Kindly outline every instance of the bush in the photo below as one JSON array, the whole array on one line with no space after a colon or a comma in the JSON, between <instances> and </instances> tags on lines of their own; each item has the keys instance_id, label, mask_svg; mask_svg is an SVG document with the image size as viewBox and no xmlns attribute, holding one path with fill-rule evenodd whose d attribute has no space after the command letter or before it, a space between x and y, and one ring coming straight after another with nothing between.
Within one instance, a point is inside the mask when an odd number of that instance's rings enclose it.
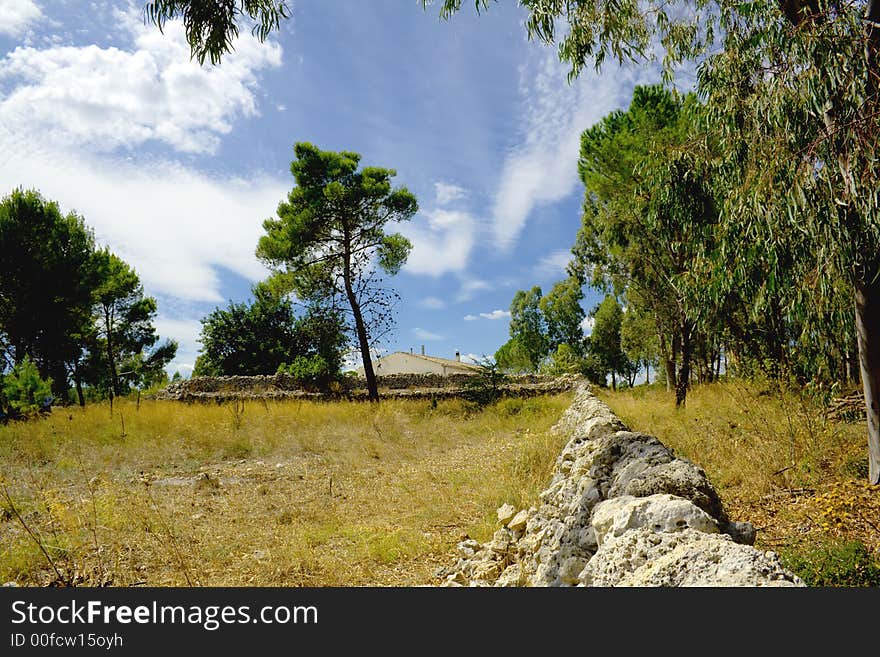
<instances>
[{"instance_id":1,"label":"bush","mask_svg":"<svg viewBox=\"0 0 880 657\"><path fill-rule=\"evenodd\" d=\"M282 363L277 370L277 374L289 374L298 380L304 387L313 389L328 390L333 382L339 378L339 372L320 355L311 356L297 356L291 364Z\"/></svg>"},{"instance_id":2,"label":"bush","mask_svg":"<svg viewBox=\"0 0 880 657\"><path fill-rule=\"evenodd\" d=\"M780 556L785 566L804 580L809 586L820 587L873 587L880 586L880 562L861 541L842 541L836 540L804 550L794 551L780 551Z\"/></svg>"},{"instance_id":3,"label":"bush","mask_svg":"<svg viewBox=\"0 0 880 657\"><path fill-rule=\"evenodd\" d=\"M503 394L503 386L510 378L500 370L497 363L484 356L477 364L478 368L477 373L469 377L465 382L462 396L469 401L481 407L488 405L498 400Z\"/></svg>"},{"instance_id":4,"label":"bush","mask_svg":"<svg viewBox=\"0 0 880 657\"><path fill-rule=\"evenodd\" d=\"M13 419L30 417L37 414L49 411L54 400L51 390L52 379L42 379L36 366L27 356L7 375L3 378L2 387L2 404L6 407L2 410L6 416Z\"/></svg>"}]
</instances>

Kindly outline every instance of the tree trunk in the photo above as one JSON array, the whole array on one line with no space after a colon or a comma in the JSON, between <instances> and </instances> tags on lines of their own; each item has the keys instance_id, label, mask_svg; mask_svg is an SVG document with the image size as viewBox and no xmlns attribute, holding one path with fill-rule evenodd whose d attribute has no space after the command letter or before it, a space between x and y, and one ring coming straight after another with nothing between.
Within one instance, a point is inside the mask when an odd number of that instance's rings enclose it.
<instances>
[{"instance_id":1,"label":"tree trunk","mask_svg":"<svg viewBox=\"0 0 880 657\"><path fill-rule=\"evenodd\" d=\"M615 372L612 368L611 374L612 380L612 390L616 392L616 377Z\"/></svg>"},{"instance_id":2,"label":"tree trunk","mask_svg":"<svg viewBox=\"0 0 880 657\"><path fill-rule=\"evenodd\" d=\"M646 378L645 385L650 385L650 362L645 360Z\"/></svg>"},{"instance_id":3,"label":"tree trunk","mask_svg":"<svg viewBox=\"0 0 880 657\"><path fill-rule=\"evenodd\" d=\"M860 370L865 397L868 441L869 484L880 484L880 281L868 285L857 283L855 287L856 325Z\"/></svg>"},{"instance_id":4,"label":"tree trunk","mask_svg":"<svg viewBox=\"0 0 880 657\"><path fill-rule=\"evenodd\" d=\"M85 407L85 402L81 378L78 368L75 368L73 373L76 392L78 398L78 402L81 407Z\"/></svg>"},{"instance_id":5,"label":"tree trunk","mask_svg":"<svg viewBox=\"0 0 880 657\"><path fill-rule=\"evenodd\" d=\"M104 308L107 345L107 352L108 360L111 376L112 391L114 396L118 397L120 393L120 389L118 375L115 360L113 348L112 332L113 320L111 310L106 304Z\"/></svg>"},{"instance_id":6,"label":"tree trunk","mask_svg":"<svg viewBox=\"0 0 880 657\"><path fill-rule=\"evenodd\" d=\"M661 357L666 375L666 391L671 392L675 385L676 377L675 354L675 349L674 344L670 350L665 336L662 332L658 332L658 338L660 349Z\"/></svg>"},{"instance_id":7,"label":"tree trunk","mask_svg":"<svg viewBox=\"0 0 880 657\"><path fill-rule=\"evenodd\" d=\"M344 265L343 278L346 295L350 305L355 322L355 326L364 368L369 400L375 403L379 403L378 387L369 350L369 341L362 313L356 296L353 289L351 280L350 255L347 249L344 258Z\"/></svg>"},{"instance_id":8,"label":"tree trunk","mask_svg":"<svg viewBox=\"0 0 880 657\"><path fill-rule=\"evenodd\" d=\"M676 384L676 408L685 405L690 376L690 352L691 348L690 341L689 328L686 320L681 320L681 333L679 337L680 345L680 366L677 377Z\"/></svg>"}]
</instances>

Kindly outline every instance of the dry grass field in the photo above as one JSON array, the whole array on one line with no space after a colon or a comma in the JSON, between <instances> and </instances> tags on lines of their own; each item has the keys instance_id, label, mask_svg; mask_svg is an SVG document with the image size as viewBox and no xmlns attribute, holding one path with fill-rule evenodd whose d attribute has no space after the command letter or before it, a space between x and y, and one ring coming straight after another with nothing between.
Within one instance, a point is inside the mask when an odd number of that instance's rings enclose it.
<instances>
[{"instance_id":1,"label":"dry grass field","mask_svg":"<svg viewBox=\"0 0 880 657\"><path fill-rule=\"evenodd\" d=\"M215 404L118 400L111 411L108 404L55 410L47 419L0 426L0 582L14 581L21 585L210 586L405 586L432 583L435 569L453 560L455 544L465 535L487 541L495 527L495 509L505 502L526 506L545 486L563 439L548 432L573 398L570 393L526 400L506 399L481 411L462 401L383 401L378 407L362 402L259 402Z\"/></svg>"},{"instance_id":2,"label":"dry grass field","mask_svg":"<svg viewBox=\"0 0 880 657\"><path fill-rule=\"evenodd\" d=\"M455 561L455 544L466 535L485 542L496 528L495 508L508 501L519 508L531 506L545 487L564 439L548 431L571 401L572 393L526 399L506 399L481 410L463 401L384 400L378 407L362 402L259 402L212 404L125 400L82 408L57 409L43 420L0 426L0 582L14 581L21 585L212 586L407 586L438 583L434 571ZM776 550L818 585L880 585L880 489L866 485L866 440L863 420L832 421L816 397L759 383L731 382L694 387L685 408L675 410L672 394L652 386L597 394L634 430L649 433L705 469L733 519L750 521L758 528L756 547Z\"/></svg>"}]
</instances>

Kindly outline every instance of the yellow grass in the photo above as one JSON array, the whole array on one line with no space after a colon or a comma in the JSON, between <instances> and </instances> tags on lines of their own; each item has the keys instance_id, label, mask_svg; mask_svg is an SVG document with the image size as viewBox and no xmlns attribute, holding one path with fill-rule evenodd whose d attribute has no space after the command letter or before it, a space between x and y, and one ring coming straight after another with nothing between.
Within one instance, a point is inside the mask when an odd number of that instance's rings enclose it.
<instances>
[{"instance_id":1,"label":"yellow grass","mask_svg":"<svg viewBox=\"0 0 880 657\"><path fill-rule=\"evenodd\" d=\"M685 408L674 408L674 394L652 385L617 392L599 391L599 395L631 429L654 435L677 454L699 464L717 489L732 519L751 521L758 529L756 546L766 549L786 549L830 539L858 539L877 552L880 548L880 487L867 485L867 438L864 420L847 423L827 419L822 402L806 390L783 389L765 382L734 381L696 386L688 395Z\"/></svg>"},{"instance_id":2,"label":"yellow grass","mask_svg":"<svg viewBox=\"0 0 880 657\"><path fill-rule=\"evenodd\" d=\"M466 534L481 541L488 539L496 524L495 509L507 501L519 507L530 505L546 484L564 439L548 432L572 399L571 393L528 400L505 400L480 412L460 401L384 401L378 406L360 402L259 402L192 405L175 402L118 400L111 411L107 404L56 410L46 419L0 426L0 580L35 586L59 581L83 585L312 586L361 585L394 586L433 583L435 569L454 560L454 546Z\"/></svg>"}]
</instances>

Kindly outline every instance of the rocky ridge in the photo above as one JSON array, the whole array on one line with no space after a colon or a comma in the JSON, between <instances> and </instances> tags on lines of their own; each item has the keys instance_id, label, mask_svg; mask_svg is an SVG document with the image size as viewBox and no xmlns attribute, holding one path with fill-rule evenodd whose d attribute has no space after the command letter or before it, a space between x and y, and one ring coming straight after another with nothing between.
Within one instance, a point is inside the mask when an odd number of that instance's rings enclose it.
<instances>
[{"instance_id":1,"label":"rocky ridge","mask_svg":"<svg viewBox=\"0 0 880 657\"><path fill-rule=\"evenodd\" d=\"M689 460L680 458L653 436L630 431L611 410L591 393L588 382L577 383L575 398L553 429L570 437L557 460L549 487L540 494L541 505L519 511L508 504L498 509L499 528L486 545L469 538L458 545L459 558L455 564L438 572L444 586L721 586L806 586L802 580L784 568L776 554L754 549L755 529L748 523L731 521L704 471Z\"/></svg>"}]
</instances>

